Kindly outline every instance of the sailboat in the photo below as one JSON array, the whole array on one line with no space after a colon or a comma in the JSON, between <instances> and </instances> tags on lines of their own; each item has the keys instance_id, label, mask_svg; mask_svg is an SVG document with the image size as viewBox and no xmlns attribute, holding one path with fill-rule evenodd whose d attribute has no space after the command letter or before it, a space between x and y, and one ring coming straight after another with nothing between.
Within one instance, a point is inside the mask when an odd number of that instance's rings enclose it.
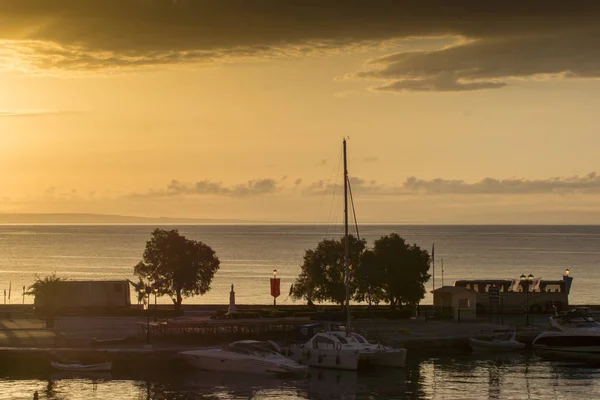
<instances>
[{"instance_id":1,"label":"sailboat","mask_svg":"<svg viewBox=\"0 0 600 400\"><path fill-rule=\"evenodd\" d=\"M358 369L359 365L371 365L397 367L404 367L406 358L407 350L369 343L364 337L352 331L350 321L350 301L349 272L350 268L348 222L348 192L347 149L346 138L343 143L344 181L344 237L345 241L344 258L346 294L346 318L345 331L333 330L317 333L304 344L290 347L287 353L288 357L312 367L317 367L354 370Z\"/></svg>"}]
</instances>

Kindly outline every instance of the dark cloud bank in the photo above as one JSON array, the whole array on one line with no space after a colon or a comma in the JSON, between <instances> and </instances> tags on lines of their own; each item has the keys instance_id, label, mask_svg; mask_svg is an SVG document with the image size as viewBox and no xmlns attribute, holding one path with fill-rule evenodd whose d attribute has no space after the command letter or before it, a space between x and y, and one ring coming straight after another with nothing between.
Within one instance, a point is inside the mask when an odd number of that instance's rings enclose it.
<instances>
[{"instance_id":1,"label":"dark cloud bank","mask_svg":"<svg viewBox=\"0 0 600 400\"><path fill-rule=\"evenodd\" d=\"M558 177L530 180L519 178L499 179L487 177L477 182L470 183L463 180L451 180L439 178L428 180L411 177L407 178L402 184L397 186L381 184L373 180L368 181L357 177L351 177L350 181L353 192L368 195L394 196L413 195L497 195L574 194L600 194L600 175L593 172L584 176ZM198 196L207 195L212 195L245 198L273 194L284 191L286 187L282 185L282 181L269 178L252 180L245 183L228 186L221 183L208 180L199 181L193 185L187 185L177 180L173 180L165 189L151 190L144 194L135 195L142 197L164 197L190 195ZM309 195L322 195L342 191L341 185L321 180L302 186L302 179L296 179L293 186L301 186L304 194Z\"/></svg>"},{"instance_id":2,"label":"dark cloud bank","mask_svg":"<svg viewBox=\"0 0 600 400\"><path fill-rule=\"evenodd\" d=\"M387 41L415 37L444 36L457 38L453 45L433 51L401 52L370 61L365 70L350 75L359 78L380 80L379 91L455 91L502 88L512 78L537 77L596 78L600 73L600 1L468 1L438 0L432 1L364 0L248 0L244 1L218 0L0 0L0 63L9 64L14 57L28 62L31 67L44 70L92 70L137 68L146 66L225 61L241 59L289 57L379 45Z\"/></svg>"},{"instance_id":3,"label":"dark cloud bank","mask_svg":"<svg viewBox=\"0 0 600 400\"><path fill-rule=\"evenodd\" d=\"M249 197L274 193L280 190L278 182L273 179L261 179L251 180L243 184L239 184L230 186L223 185L223 182L215 182L208 180L199 181L192 185L187 185L177 180L172 180L166 189L156 190L151 190L144 194L137 194L136 197L164 197L188 195L212 195L236 197Z\"/></svg>"}]
</instances>

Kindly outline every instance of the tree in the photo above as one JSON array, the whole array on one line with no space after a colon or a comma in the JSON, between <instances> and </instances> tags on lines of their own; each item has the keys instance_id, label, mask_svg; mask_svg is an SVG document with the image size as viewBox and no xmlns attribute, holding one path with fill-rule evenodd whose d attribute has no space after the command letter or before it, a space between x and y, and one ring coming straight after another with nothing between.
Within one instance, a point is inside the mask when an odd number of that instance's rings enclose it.
<instances>
[{"instance_id":1,"label":"tree","mask_svg":"<svg viewBox=\"0 0 600 400\"><path fill-rule=\"evenodd\" d=\"M168 230L156 229L152 232L151 239L147 242L143 256L143 260L134 267L134 274L145 278L153 288L157 290L157 295L168 295L174 303L176 310L180 310L183 298L195 295L202 295L209 291L211 283L215 273L219 268L220 262L211 247L199 241L190 240L179 234L178 230Z\"/></svg>"},{"instance_id":2,"label":"tree","mask_svg":"<svg viewBox=\"0 0 600 400\"><path fill-rule=\"evenodd\" d=\"M357 302L368 302L369 300L376 305L387 300L380 283L384 281L383 270L376 267L376 259L375 252L370 249L363 251L360 264L358 266L356 274L357 282L357 288L353 298Z\"/></svg>"},{"instance_id":3,"label":"tree","mask_svg":"<svg viewBox=\"0 0 600 400\"><path fill-rule=\"evenodd\" d=\"M417 245L408 243L395 232L379 239L374 242L374 248L371 250L372 254L365 253L364 262L361 266L364 273L368 276L375 298L388 302L392 308L406 304L416 304L425 297L425 284L429 279L430 257L427 250L423 250ZM361 292L364 297L364 286L360 286Z\"/></svg>"},{"instance_id":4,"label":"tree","mask_svg":"<svg viewBox=\"0 0 600 400\"><path fill-rule=\"evenodd\" d=\"M27 295L35 296L34 303L38 308L41 308L46 316L46 327L53 327L54 323L54 317L61 302L62 297L65 295L63 287L60 283L65 281L67 279L57 277L55 272L42 278L36 274L34 283L28 287Z\"/></svg>"},{"instance_id":5,"label":"tree","mask_svg":"<svg viewBox=\"0 0 600 400\"><path fill-rule=\"evenodd\" d=\"M294 283L290 291L292 299L306 299L310 305L313 301L330 301L340 305L344 304L346 296L344 256L345 239L336 240L322 240L315 249L306 250L301 268L301 272ZM365 240L359 240L350 234L349 240L349 247L350 265L355 267L359 264L360 256L366 245ZM350 270L350 286L351 296L356 288L354 276L356 267Z\"/></svg>"}]
</instances>

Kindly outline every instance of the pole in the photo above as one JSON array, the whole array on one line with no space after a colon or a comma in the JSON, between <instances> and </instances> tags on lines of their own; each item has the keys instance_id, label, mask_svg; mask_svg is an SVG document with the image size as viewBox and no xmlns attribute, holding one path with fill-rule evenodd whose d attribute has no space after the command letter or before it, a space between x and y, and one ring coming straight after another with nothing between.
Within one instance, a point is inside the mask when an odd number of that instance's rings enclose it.
<instances>
[{"instance_id":1,"label":"pole","mask_svg":"<svg viewBox=\"0 0 600 400\"><path fill-rule=\"evenodd\" d=\"M435 243L433 243L432 246L432 251L431 256L432 254L432 258L433 276L432 274L433 280L433 290L435 290Z\"/></svg>"},{"instance_id":2,"label":"pole","mask_svg":"<svg viewBox=\"0 0 600 400\"><path fill-rule=\"evenodd\" d=\"M344 240L345 244L344 249L344 264L345 274L346 296L346 335L349 336L351 331L350 328L350 301L349 278L349 251L348 228L348 198L347 194L348 190L348 182L347 159L347 149L346 140L344 137L343 144L343 157L344 169L343 173L344 183Z\"/></svg>"},{"instance_id":3,"label":"pole","mask_svg":"<svg viewBox=\"0 0 600 400\"><path fill-rule=\"evenodd\" d=\"M146 344L149 345L150 343L150 308L149 304L150 300L150 295L148 291L147 298L147 303L148 307L147 312L147 327Z\"/></svg>"},{"instance_id":4,"label":"pole","mask_svg":"<svg viewBox=\"0 0 600 400\"><path fill-rule=\"evenodd\" d=\"M442 257L441 259L441 271L442 275L441 279L442 287L444 286L444 261Z\"/></svg>"},{"instance_id":5,"label":"pole","mask_svg":"<svg viewBox=\"0 0 600 400\"><path fill-rule=\"evenodd\" d=\"M526 319L526 326L529 326L529 305L528 301L529 285L529 281L524 281L525 285L526 303L526 307L525 311Z\"/></svg>"},{"instance_id":6,"label":"pole","mask_svg":"<svg viewBox=\"0 0 600 400\"><path fill-rule=\"evenodd\" d=\"M154 310L155 312L154 311L155 316L154 320L156 321L158 320L157 309L157 293L155 290L154 294L155 298L155 305Z\"/></svg>"}]
</instances>

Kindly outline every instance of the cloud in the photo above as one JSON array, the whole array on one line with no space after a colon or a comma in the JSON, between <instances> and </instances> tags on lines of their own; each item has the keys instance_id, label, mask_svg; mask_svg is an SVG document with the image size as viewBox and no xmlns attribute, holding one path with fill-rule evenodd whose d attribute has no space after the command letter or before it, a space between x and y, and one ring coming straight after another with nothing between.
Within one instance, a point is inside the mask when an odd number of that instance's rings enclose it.
<instances>
[{"instance_id":1,"label":"cloud","mask_svg":"<svg viewBox=\"0 0 600 400\"><path fill-rule=\"evenodd\" d=\"M415 177L409 177L400 185L389 185L379 183L373 180L369 181L355 177L350 177L350 182L353 192L357 194L389 196L424 195L521 195L554 194L566 195L571 194L600 194L600 176L594 172L582 176L557 177L529 180L521 178L498 179L487 177L477 182L469 183L463 180L452 180L437 178L429 180L419 179ZM310 195L320 195L328 193L334 193L341 189L341 185L320 180L309 185L305 188L304 193Z\"/></svg>"},{"instance_id":2,"label":"cloud","mask_svg":"<svg viewBox=\"0 0 600 400\"><path fill-rule=\"evenodd\" d=\"M600 193L600 176L593 172L585 176L555 177L544 179L530 180L515 178L505 179L485 178L478 182L468 183L462 180L445 180L439 178L427 181L411 177L406 180L401 187L402 190L413 193L440 194L540 194L548 193L565 194L581 194Z\"/></svg>"},{"instance_id":3,"label":"cloud","mask_svg":"<svg viewBox=\"0 0 600 400\"><path fill-rule=\"evenodd\" d=\"M374 89L378 91L465 91L504 88L510 79L559 77L568 78L600 78L600 50L597 39L600 29L593 32L583 29L570 32L560 31L530 36L520 36L501 38L485 38L468 41L460 40L453 45L438 50L401 52L372 60L368 64L371 69L353 74L354 77L383 80L384 84Z\"/></svg>"},{"instance_id":4,"label":"cloud","mask_svg":"<svg viewBox=\"0 0 600 400\"><path fill-rule=\"evenodd\" d=\"M444 0L409 1L391 0L336 0L326 1L286 0L218 0L5 0L0 3L0 65L9 68L50 72L61 71L117 71L158 66L269 59L362 50L403 39L419 37L462 38L453 45L436 50L402 52L378 59L353 76L384 81L375 89L381 91L447 91L493 89L505 86L510 78L546 75L565 77L596 77L600 68L600 49L598 45L600 3L595 1L561 2L514 1Z\"/></svg>"},{"instance_id":5,"label":"cloud","mask_svg":"<svg viewBox=\"0 0 600 400\"><path fill-rule=\"evenodd\" d=\"M155 197L188 196L196 195L197 196L210 195L236 197L250 197L275 193L281 189L273 178L262 179L250 180L243 184L226 186L221 182L215 182L208 180L199 181L192 185L187 185L177 180L173 180L168 184L166 189L162 189L158 190L152 189L142 194L134 194L135 197Z\"/></svg>"},{"instance_id":6,"label":"cloud","mask_svg":"<svg viewBox=\"0 0 600 400\"><path fill-rule=\"evenodd\" d=\"M21 110L0 110L0 117L21 117L42 116L49 115L64 114L73 113L76 111L69 111L47 110L23 109Z\"/></svg>"}]
</instances>

